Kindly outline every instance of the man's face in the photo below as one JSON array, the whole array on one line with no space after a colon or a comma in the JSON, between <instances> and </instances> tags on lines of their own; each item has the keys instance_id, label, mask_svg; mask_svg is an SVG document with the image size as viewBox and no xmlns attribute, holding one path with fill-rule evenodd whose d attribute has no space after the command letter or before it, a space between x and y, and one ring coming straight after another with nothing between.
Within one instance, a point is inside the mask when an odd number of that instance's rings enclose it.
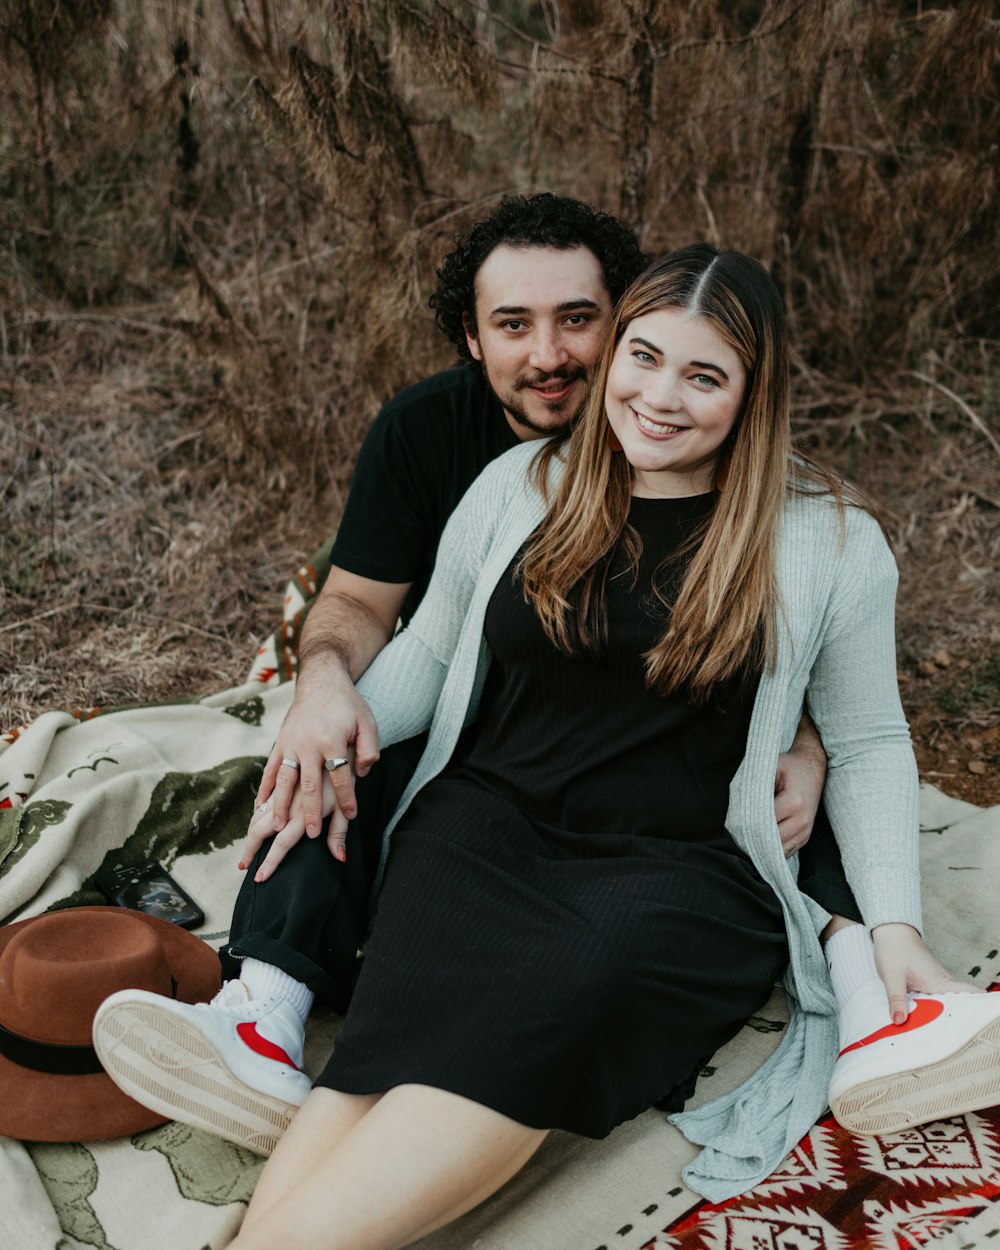
<instances>
[{"instance_id":1,"label":"man's face","mask_svg":"<svg viewBox=\"0 0 1000 1250\"><path fill-rule=\"evenodd\" d=\"M480 266L475 281L476 334L467 329L467 341L473 357L481 363L488 382L503 407L512 429L523 441L548 436L572 423L582 407L592 370L603 346L612 306L597 257L585 246L563 249L544 246L515 247L505 244L497 246Z\"/></svg>"}]
</instances>

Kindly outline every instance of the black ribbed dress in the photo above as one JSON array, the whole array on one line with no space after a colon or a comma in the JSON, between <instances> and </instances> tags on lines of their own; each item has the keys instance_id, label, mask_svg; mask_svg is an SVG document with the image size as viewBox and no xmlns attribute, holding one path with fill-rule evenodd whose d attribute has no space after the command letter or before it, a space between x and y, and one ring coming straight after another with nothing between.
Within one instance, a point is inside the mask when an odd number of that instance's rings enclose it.
<instances>
[{"instance_id":1,"label":"black ribbed dress","mask_svg":"<svg viewBox=\"0 0 1000 1250\"><path fill-rule=\"evenodd\" d=\"M549 643L511 568L492 594L484 628L494 659L478 718L448 771L422 789L394 832L376 920L346 1021L318 1084L353 1093L375 1093L403 1083L423 1083L464 1095L527 1125L599 1137L653 1105L679 1110L703 1063L765 1002L788 957L778 899L724 830L729 785L744 753L756 682L747 682L707 709L648 691L641 656L663 633L668 611L652 591L653 575L706 517L714 495L679 500L633 499L629 521L643 543L638 577L630 576L622 553L613 560L608 581L608 642L599 658L566 658ZM660 568L658 582L669 598L678 573Z\"/></svg>"}]
</instances>

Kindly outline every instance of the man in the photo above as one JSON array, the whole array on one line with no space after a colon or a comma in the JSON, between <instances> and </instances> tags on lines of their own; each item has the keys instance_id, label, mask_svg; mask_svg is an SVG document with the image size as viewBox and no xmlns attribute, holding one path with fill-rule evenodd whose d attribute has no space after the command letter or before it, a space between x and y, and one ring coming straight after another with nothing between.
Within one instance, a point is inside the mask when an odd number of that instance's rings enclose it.
<instances>
[{"instance_id":1,"label":"man","mask_svg":"<svg viewBox=\"0 0 1000 1250\"><path fill-rule=\"evenodd\" d=\"M307 836L319 835L323 761L344 756L353 746L355 772L363 778L378 757L375 725L353 684L392 635L398 619L407 620L427 587L441 530L466 489L490 460L522 441L546 437L565 429L580 410L613 304L647 262L631 232L615 219L572 201L544 194L528 200L508 200L443 261L433 302L439 325L469 365L438 375L398 396L380 413L361 451L351 493L331 557L332 571L303 629L295 700L265 768L258 799L272 801L276 834L286 826L290 795L300 786ZM350 769L332 773L340 811L350 819L357 814ZM343 858L343 826L335 821L333 853ZM280 765L283 758L298 759L299 769ZM279 835L274 850L283 851L285 842Z\"/></svg>"},{"instance_id":2,"label":"man","mask_svg":"<svg viewBox=\"0 0 1000 1250\"><path fill-rule=\"evenodd\" d=\"M576 201L539 194L505 201L445 257L433 301L438 323L467 363L405 390L382 410L364 442L325 583L303 628L295 696L263 773L257 811L269 813L274 835L256 856L239 895L224 961L234 976L213 1004L184 1009L141 993L105 1012L97 1031L98 1047L119 1083L146 1105L267 1153L311 1086L301 1069L304 1022L316 994L343 1010L349 998L381 836L423 749L425 737L398 744L379 756L376 725L354 684L425 593L441 532L462 495L486 464L521 441L544 438L567 429L581 408L613 305L647 260L623 224ZM822 789L825 756L808 723L779 762L774 811L787 855L807 841ZM860 920L833 846L832 863L808 889L826 910ZM164 1037L190 1055L190 1061L158 1066L157 1049ZM336 806L323 838L324 781L332 782ZM896 1007L905 1002L905 986L896 985Z\"/></svg>"}]
</instances>

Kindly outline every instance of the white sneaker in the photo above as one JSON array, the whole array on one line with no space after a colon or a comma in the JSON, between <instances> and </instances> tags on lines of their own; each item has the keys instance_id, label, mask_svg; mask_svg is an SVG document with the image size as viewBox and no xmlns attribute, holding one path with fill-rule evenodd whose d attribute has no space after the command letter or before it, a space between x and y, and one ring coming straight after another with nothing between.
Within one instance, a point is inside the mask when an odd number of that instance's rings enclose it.
<instances>
[{"instance_id":1,"label":"white sneaker","mask_svg":"<svg viewBox=\"0 0 1000 1250\"><path fill-rule=\"evenodd\" d=\"M242 981L228 981L211 1002L189 1005L143 990L123 990L112 995L97 1009L93 1029L94 1045L103 1067L120 1088L144 1106L174 1120L202 1129L268 1156L312 1087L309 1077L302 1071L304 1028L296 1011L282 998L251 1000Z\"/></svg>"},{"instance_id":2,"label":"white sneaker","mask_svg":"<svg viewBox=\"0 0 1000 1250\"><path fill-rule=\"evenodd\" d=\"M882 1135L1000 1103L1000 993L974 994L911 995L909 1019L902 1025L892 1025L880 981L857 989L841 1013L841 1049L830 1084L830 1107L837 1121L851 1132L867 1135Z\"/></svg>"}]
</instances>

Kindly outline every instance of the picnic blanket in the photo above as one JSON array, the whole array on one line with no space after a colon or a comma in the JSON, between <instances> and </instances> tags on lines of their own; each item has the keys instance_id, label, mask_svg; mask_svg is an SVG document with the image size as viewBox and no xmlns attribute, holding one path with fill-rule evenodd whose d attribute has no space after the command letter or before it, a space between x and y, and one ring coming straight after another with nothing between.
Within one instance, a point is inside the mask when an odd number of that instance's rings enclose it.
<instances>
[{"instance_id":1,"label":"picnic blanket","mask_svg":"<svg viewBox=\"0 0 1000 1250\"><path fill-rule=\"evenodd\" d=\"M679 1178L695 1151L655 1109L622 1126L602 1142L553 1133L523 1173L479 1209L419 1243L426 1250L666 1250L670 1248L888 1247L1000 1246L1000 1107L879 1139L856 1139L825 1118L754 1192L715 1207L699 1200ZM154 705L49 712L0 738L0 921L7 922L54 908L104 902L92 883L102 864L158 859L203 908L206 922L196 932L216 948L224 943L240 877L236 866L260 771L292 696L298 631L327 566L323 548L291 579L280 624L258 653L244 685L206 697ZM25 1250L219 1250L235 1235L264 1161L251 1153L184 1125L170 1124L125 1139L72 1144L24 1143L0 1137L0 1221L4 1246ZM1000 922L994 906L1000 871L1000 806L981 810L923 787L921 844L927 935L937 954L958 973L988 988L1000 978ZM773 1048L788 1018L777 990L770 1003L702 1072L693 1106L735 1087ZM335 1041L340 1018L318 1006L307 1025L306 1067L316 1073Z\"/></svg>"}]
</instances>

